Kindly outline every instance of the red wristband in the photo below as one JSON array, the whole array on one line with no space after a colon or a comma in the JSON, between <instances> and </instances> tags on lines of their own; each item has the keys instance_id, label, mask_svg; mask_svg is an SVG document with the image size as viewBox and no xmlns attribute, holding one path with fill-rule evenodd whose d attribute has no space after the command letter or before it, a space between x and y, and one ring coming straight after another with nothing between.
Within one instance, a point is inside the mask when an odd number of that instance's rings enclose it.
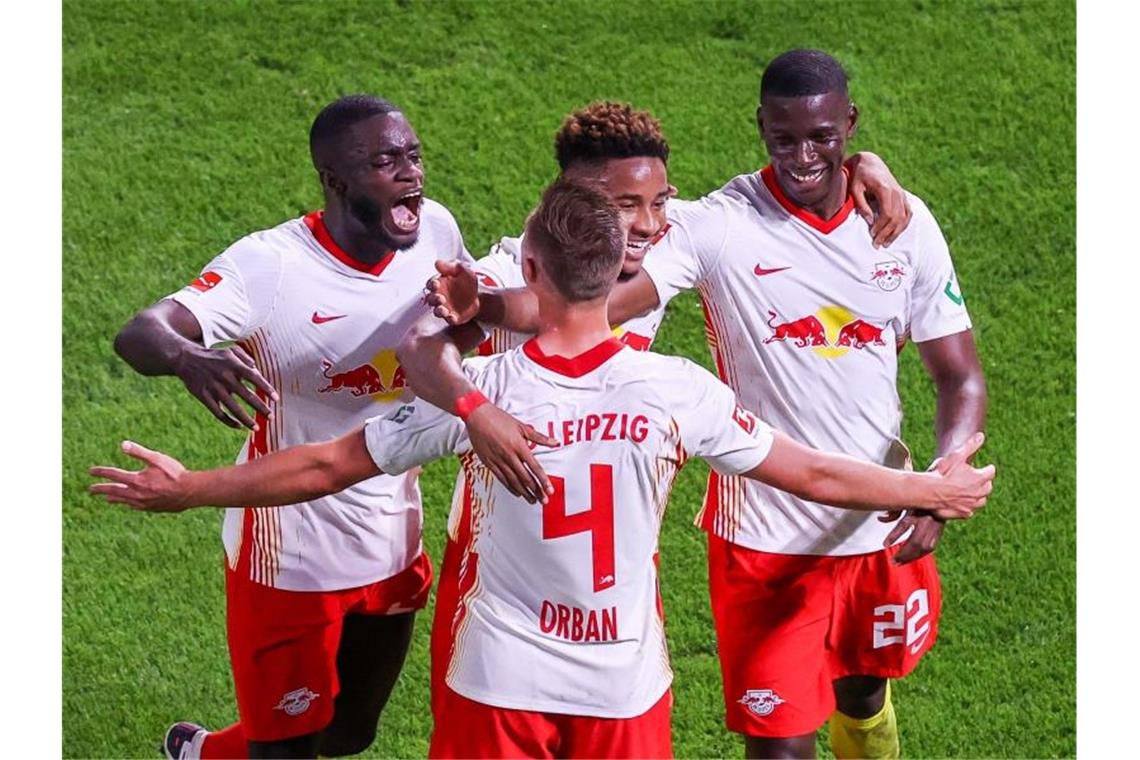
<instances>
[{"instance_id":1,"label":"red wristband","mask_svg":"<svg viewBox=\"0 0 1140 760\"><path fill-rule=\"evenodd\" d=\"M469 392L458 399L455 403L455 414L462 420L466 422L471 413L484 404L489 401L480 390L476 389Z\"/></svg>"}]
</instances>

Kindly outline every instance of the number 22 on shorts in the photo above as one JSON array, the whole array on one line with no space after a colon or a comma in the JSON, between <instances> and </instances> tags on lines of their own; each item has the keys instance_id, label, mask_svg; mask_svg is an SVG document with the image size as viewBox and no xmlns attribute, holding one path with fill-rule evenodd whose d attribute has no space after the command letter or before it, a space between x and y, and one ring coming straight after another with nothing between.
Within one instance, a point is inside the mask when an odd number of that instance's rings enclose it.
<instances>
[{"instance_id":1,"label":"number 22 on shorts","mask_svg":"<svg viewBox=\"0 0 1140 760\"><path fill-rule=\"evenodd\" d=\"M873 622L873 648L877 649L896 644L903 644L905 631L905 643L910 649L911 654L916 654L930 631L928 594L926 589L917 589L908 598L905 605L893 604L874 607L874 614L876 618L884 617Z\"/></svg>"},{"instance_id":2,"label":"number 22 on shorts","mask_svg":"<svg viewBox=\"0 0 1140 760\"><path fill-rule=\"evenodd\" d=\"M542 515L542 538L546 540L560 538L584 532L591 533L593 587L595 592L600 592L615 585L615 565L613 499L613 466L608 464L590 464L590 508L571 515L566 515L566 494L564 477L550 476L554 491L543 506Z\"/></svg>"}]
</instances>

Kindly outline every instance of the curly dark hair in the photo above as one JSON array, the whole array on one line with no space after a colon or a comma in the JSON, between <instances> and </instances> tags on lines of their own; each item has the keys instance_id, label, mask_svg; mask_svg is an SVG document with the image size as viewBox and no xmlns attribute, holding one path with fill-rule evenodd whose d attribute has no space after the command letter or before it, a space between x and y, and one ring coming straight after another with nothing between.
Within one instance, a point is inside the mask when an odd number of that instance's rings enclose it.
<instances>
[{"instance_id":1,"label":"curly dark hair","mask_svg":"<svg viewBox=\"0 0 1140 760\"><path fill-rule=\"evenodd\" d=\"M670 147L661 131L659 121L646 111L635 110L630 104L607 101L602 101L572 112L565 120L555 136L555 151L558 162L563 172L573 163L633 157L657 157L667 164Z\"/></svg>"}]
</instances>

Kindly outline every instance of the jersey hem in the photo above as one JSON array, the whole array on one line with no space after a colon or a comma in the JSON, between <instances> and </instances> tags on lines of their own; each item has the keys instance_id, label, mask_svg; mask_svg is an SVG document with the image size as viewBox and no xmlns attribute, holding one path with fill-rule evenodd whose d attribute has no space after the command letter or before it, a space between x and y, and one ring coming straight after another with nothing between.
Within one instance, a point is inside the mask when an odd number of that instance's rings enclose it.
<instances>
[{"instance_id":1,"label":"jersey hem","mask_svg":"<svg viewBox=\"0 0 1140 760\"><path fill-rule=\"evenodd\" d=\"M493 707L532 712L538 712L611 719L627 719L639 717L654 707L670 688L672 678L668 679L663 688L653 698L646 701L643 705L639 702L639 707L631 710L609 710L601 708L569 704L554 701L536 700L524 701L501 697L476 688L458 687L449 677L446 681L448 687L462 696L479 703Z\"/></svg>"},{"instance_id":2,"label":"jersey hem","mask_svg":"<svg viewBox=\"0 0 1140 760\"><path fill-rule=\"evenodd\" d=\"M899 539L889 546L883 546L881 542L873 544L857 544L850 547L840 548L820 552L806 551L798 551L787 546L777 547L766 545L762 542L748 540L748 536L735 535L730 537L719 533L713 529L701 526L705 532L730 544L754 551L770 554L789 556L844 557L870 555L884 551L904 541L905 537Z\"/></svg>"},{"instance_id":3,"label":"jersey hem","mask_svg":"<svg viewBox=\"0 0 1140 760\"><path fill-rule=\"evenodd\" d=\"M424 553L422 546L415 555L411 556L408 562L404 567L376 575L371 575L360 578L349 578L333 579L313 584L296 584L282 583L280 574L276 579L275 583L271 584L248 578L249 582L279 590L295 592L328 592L343 591L372 585L392 578L406 571L414 565ZM228 564L230 560L229 551L223 546L224 554Z\"/></svg>"}]
</instances>

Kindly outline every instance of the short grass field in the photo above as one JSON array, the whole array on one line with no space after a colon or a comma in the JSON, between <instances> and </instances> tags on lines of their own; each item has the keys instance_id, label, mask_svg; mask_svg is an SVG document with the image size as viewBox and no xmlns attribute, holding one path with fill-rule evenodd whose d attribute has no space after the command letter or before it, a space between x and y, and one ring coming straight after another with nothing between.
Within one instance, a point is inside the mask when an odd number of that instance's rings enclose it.
<instances>
[{"instance_id":1,"label":"short grass field","mask_svg":"<svg viewBox=\"0 0 1140 760\"><path fill-rule=\"evenodd\" d=\"M401 105L425 142L428 194L451 208L476 256L502 235L517 232L540 190L555 174L551 137L565 113L596 98L626 99L659 115L673 147L670 176L684 197L696 197L765 162L752 119L764 64L785 48L811 46L830 50L847 66L863 120L854 148L879 151L905 185L928 202L949 240L969 305L990 390L989 441L982 459L998 464L1000 480L989 507L977 520L950 527L939 550L946 607L938 645L913 675L894 687L905 755L913 757L1050 757L1075 755L1075 10L1066 2L581 2L68 2L63 3L64 398L63 751L67 757L153 757L167 723L188 718L217 728L236 718L224 636L220 515L207 509L179 516L146 516L102 504L84 494L89 464L123 461L117 443L127 436L202 468L230 462L241 435L218 424L174 380L137 377L111 350L112 336L135 311L187 283L212 256L238 237L316 208L322 203L305 142L310 121L324 103L349 92L379 93ZM690 523L700 504L706 468L694 462L676 487L662 538L662 585L675 672L675 745L679 757L742 756L742 742L723 728L719 672L706 590L703 535ZM428 609L419 622L412 653L369 756L423 756L428 746ZM900 384L906 410L905 435L921 461L932 455L933 389L912 346L903 353ZM710 364L697 301L691 294L673 302L656 348ZM423 475L430 553L439 560L455 462L440 462Z\"/></svg>"}]
</instances>

